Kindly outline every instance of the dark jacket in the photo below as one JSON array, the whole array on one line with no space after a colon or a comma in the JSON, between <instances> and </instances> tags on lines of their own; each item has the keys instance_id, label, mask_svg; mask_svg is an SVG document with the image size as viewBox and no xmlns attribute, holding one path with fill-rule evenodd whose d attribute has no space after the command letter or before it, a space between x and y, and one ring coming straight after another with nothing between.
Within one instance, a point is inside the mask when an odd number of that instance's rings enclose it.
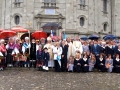
<instances>
[{"instance_id":1,"label":"dark jacket","mask_svg":"<svg viewBox=\"0 0 120 90\"><path fill-rule=\"evenodd\" d=\"M43 50L41 51L37 50L37 53L36 58L39 60L43 60Z\"/></svg>"},{"instance_id":2,"label":"dark jacket","mask_svg":"<svg viewBox=\"0 0 120 90\"><path fill-rule=\"evenodd\" d=\"M97 44L95 49L94 43L91 47L91 53L95 55L101 54L100 53L101 49L102 48L98 45Z\"/></svg>"},{"instance_id":3,"label":"dark jacket","mask_svg":"<svg viewBox=\"0 0 120 90\"><path fill-rule=\"evenodd\" d=\"M47 53L43 52L43 60L47 60L47 62L50 58L50 56L48 52Z\"/></svg>"}]
</instances>

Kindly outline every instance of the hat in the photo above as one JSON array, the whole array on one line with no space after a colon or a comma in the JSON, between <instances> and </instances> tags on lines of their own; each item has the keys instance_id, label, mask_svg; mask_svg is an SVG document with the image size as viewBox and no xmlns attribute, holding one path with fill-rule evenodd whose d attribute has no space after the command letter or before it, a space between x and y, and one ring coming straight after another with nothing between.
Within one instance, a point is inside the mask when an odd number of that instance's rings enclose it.
<instances>
[{"instance_id":1,"label":"hat","mask_svg":"<svg viewBox=\"0 0 120 90\"><path fill-rule=\"evenodd\" d=\"M49 37L46 39L51 41L52 39Z\"/></svg>"},{"instance_id":2,"label":"hat","mask_svg":"<svg viewBox=\"0 0 120 90\"><path fill-rule=\"evenodd\" d=\"M2 39L1 38L0 43L5 41L6 40Z\"/></svg>"},{"instance_id":3,"label":"hat","mask_svg":"<svg viewBox=\"0 0 120 90\"><path fill-rule=\"evenodd\" d=\"M29 40L29 37L25 37L25 40Z\"/></svg>"}]
</instances>

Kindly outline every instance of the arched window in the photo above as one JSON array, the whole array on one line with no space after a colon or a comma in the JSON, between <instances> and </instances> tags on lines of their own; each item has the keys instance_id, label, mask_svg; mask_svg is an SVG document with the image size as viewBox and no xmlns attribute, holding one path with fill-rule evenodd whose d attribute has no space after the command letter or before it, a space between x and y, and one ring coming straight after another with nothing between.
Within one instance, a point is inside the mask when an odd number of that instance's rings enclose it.
<instances>
[{"instance_id":1,"label":"arched window","mask_svg":"<svg viewBox=\"0 0 120 90\"><path fill-rule=\"evenodd\" d=\"M103 11L106 12L107 12L107 0L103 0Z\"/></svg>"},{"instance_id":2,"label":"arched window","mask_svg":"<svg viewBox=\"0 0 120 90\"><path fill-rule=\"evenodd\" d=\"M104 31L107 31L107 24L106 22L103 26Z\"/></svg>"},{"instance_id":3,"label":"arched window","mask_svg":"<svg viewBox=\"0 0 120 90\"><path fill-rule=\"evenodd\" d=\"M80 26L84 26L85 21L83 16L82 18L81 16L80 21Z\"/></svg>"},{"instance_id":4,"label":"arched window","mask_svg":"<svg viewBox=\"0 0 120 90\"><path fill-rule=\"evenodd\" d=\"M14 18L16 26L17 25L20 23L20 18L17 14Z\"/></svg>"}]
</instances>

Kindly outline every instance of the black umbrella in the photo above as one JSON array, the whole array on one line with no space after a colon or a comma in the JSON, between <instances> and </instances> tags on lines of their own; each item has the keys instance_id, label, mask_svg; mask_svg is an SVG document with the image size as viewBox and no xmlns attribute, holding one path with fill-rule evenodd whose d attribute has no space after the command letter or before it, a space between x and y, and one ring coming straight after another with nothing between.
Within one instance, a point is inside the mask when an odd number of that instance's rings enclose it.
<instances>
[{"instance_id":1,"label":"black umbrella","mask_svg":"<svg viewBox=\"0 0 120 90\"><path fill-rule=\"evenodd\" d=\"M54 30L58 30L63 28L58 24L54 22L49 22L42 26L43 29Z\"/></svg>"},{"instance_id":2,"label":"black umbrella","mask_svg":"<svg viewBox=\"0 0 120 90\"><path fill-rule=\"evenodd\" d=\"M90 36L89 35L89 39L94 40L98 39L100 37L98 35L94 34Z\"/></svg>"}]
</instances>

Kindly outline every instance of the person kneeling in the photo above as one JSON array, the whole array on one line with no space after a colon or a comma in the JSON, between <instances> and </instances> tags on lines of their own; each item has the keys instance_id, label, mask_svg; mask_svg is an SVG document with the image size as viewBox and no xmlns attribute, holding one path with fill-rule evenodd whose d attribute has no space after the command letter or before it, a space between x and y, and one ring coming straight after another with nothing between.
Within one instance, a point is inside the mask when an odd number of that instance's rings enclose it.
<instances>
[{"instance_id":1,"label":"person kneeling","mask_svg":"<svg viewBox=\"0 0 120 90\"><path fill-rule=\"evenodd\" d=\"M81 68L81 64L80 53L78 53L80 52L76 53L74 61L74 72L80 72Z\"/></svg>"},{"instance_id":2,"label":"person kneeling","mask_svg":"<svg viewBox=\"0 0 120 90\"><path fill-rule=\"evenodd\" d=\"M44 48L43 59L44 63L43 61L43 70L48 71L49 70L48 66L48 62L50 57L48 51L48 49L46 48Z\"/></svg>"}]
</instances>

